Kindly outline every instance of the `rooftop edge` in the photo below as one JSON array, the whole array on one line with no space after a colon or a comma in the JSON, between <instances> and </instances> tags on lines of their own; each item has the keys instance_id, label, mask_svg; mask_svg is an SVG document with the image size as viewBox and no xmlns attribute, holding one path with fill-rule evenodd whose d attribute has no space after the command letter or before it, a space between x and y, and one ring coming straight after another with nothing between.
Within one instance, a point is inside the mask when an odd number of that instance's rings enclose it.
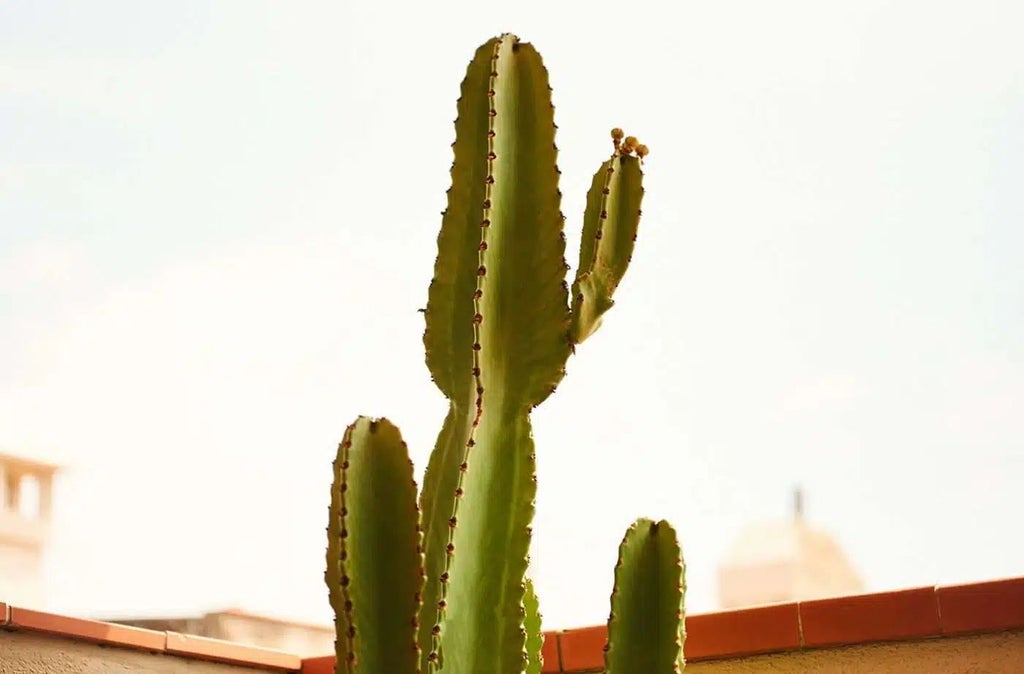
<instances>
[{"instance_id":1,"label":"rooftop edge","mask_svg":"<svg viewBox=\"0 0 1024 674\"><path fill-rule=\"evenodd\" d=\"M786 651L946 637L1024 629L1024 576L973 583L926 587L761 606L687 616L685 650L687 661L715 660ZM203 637L152 630L31 610L0 602L0 630L29 631L106 645L188 658L216 661L280 671L320 674L333 671L334 655L304 659L281 651ZM606 629L602 625L545 632L545 673L580 672L602 668Z\"/></svg>"}]
</instances>

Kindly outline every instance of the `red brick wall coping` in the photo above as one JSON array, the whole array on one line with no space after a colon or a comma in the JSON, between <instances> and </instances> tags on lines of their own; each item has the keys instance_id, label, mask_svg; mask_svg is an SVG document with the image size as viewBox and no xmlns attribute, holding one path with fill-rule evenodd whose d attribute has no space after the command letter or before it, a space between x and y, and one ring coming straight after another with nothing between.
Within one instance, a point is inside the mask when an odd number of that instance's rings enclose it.
<instances>
[{"instance_id":1,"label":"red brick wall coping","mask_svg":"<svg viewBox=\"0 0 1024 674\"><path fill-rule=\"evenodd\" d=\"M1024 577L971 584L922 588L757 607L687 617L686 660L690 661L711 660L783 651L1024 629ZM143 629L34 611L0 603L0 628L7 630L24 630L107 645L197 659L204 659L273 670L311 674L332 674L334 656L304 659L291 654L207 638ZM603 665L604 625L545 633L545 673L599 671Z\"/></svg>"},{"instance_id":2,"label":"red brick wall coping","mask_svg":"<svg viewBox=\"0 0 1024 674\"><path fill-rule=\"evenodd\" d=\"M687 635L685 650L687 661L695 661L742 657L773 652L889 641L898 641L1019 629L1024 629L1024 577L965 585L930 587L774 605L689 616L686 621ZM545 657L545 672L582 672L602 669L606 631L604 625L547 634L547 640L557 637L557 659Z\"/></svg>"},{"instance_id":3,"label":"red brick wall coping","mask_svg":"<svg viewBox=\"0 0 1024 674\"><path fill-rule=\"evenodd\" d=\"M301 658L296 655L273 650L202 637L126 626L98 621L69 617L10 606L0 602L0 624L5 630L28 631L100 644L196 659L208 660L277 671L298 672L301 668ZM0 665L4 658L0 654Z\"/></svg>"},{"instance_id":4,"label":"red brick wall coping","mask_svg":"<svg viewBox=\"0 0 1024 674\"><path fill-rule=\"evenodd\" d=\"M890 641L901 641L968 634L1024 629L1024 577L964 585L914 588L905 590L765 606L688 616L686 620L687 636L685 647L687 662L742 657L774 652ZM606 632L605 625L545 633L544 672L569 674L602 670ZM333 674L334 656L303 660L303 674Z\"/></svg>"}]
</instances>

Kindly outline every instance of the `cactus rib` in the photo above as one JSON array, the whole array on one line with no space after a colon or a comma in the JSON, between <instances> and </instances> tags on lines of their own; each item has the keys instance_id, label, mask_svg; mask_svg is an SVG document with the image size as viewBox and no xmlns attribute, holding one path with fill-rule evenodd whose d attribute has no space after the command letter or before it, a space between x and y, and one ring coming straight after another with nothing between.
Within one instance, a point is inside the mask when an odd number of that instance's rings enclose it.
<instances>
[{"instance_id":1,"label":"cactus rib","mask_svg":"<svg viewBox=\"0 0 1024 674\"><path fill-rule=\"evenodd\" d=\"M608 639L605 655L605 674L678 674L685 665L683 651L685 636L684 610L685 588L685 568L675 531L667 521L656 522L641 517L628 529L621 543L615 571L615 582L611 597L611 611L608 623Z\"/></svg>"}]
</instances>

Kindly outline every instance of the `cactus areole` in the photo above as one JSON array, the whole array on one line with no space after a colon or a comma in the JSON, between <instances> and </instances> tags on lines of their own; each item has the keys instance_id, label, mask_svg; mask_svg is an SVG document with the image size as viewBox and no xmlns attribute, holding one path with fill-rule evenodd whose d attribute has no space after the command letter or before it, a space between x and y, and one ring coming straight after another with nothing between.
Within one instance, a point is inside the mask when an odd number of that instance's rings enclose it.
<instances>
[{"instance_id":1,"label":"cactus areole","mask_svg":"<svg viewBox=\"0 0 1024 674\"><path fill-rule=\"evenodd\" d=\"M612 131L612 155L597 169L587 196L579 260L571 291L567 280L553 104L546 70L535 47L507 33L480 46L469 64L458 101L450 187L437 241L438 252L428 293L423 339L430 376L450 403L417 499L406 447L391 422L361 417L347 430L336 460L328 529L327 582L336 619L337 673L517 674L540 671L540 612L526 575L536 488L535 459L529 412L553 393L576 346L597 330L632 256L643 193L641 163L649 150L619 129Z\"/></svg>"}]
</instances>

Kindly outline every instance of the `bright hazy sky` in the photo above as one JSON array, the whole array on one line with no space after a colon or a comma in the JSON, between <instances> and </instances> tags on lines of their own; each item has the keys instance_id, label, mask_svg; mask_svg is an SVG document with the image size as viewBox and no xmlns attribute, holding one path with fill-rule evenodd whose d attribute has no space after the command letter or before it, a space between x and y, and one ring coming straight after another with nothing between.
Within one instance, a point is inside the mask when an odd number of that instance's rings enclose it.
<instances>
[{"instance_id":1,"label":"bright hazy sky","mask_svg":"<svg viewBox=\"0 0 1024 674\"><path fill-rule=\"evenodd\" d=\"M330 620L322 574L330 462L345 425L358 414L386 415L401 426L421 473L446 408L422 361L422 316L445 196L458 86L475 47L507 30L537 45L551 71L572 263L586 185L609 148L608 129L620 125L650 146L643 222L632 268L600 333L580 348L558 393L534 413L540 484L532 564L549 628L604 621L616 548L625 527L637 516L669 517L679 528L688 562L691 612L715 608L714 567L747 523L789 516L792 487L805 486L807 519L835 534L872 590L1024 574L1024 539L1019 535L1024 467L1024 12L1019 2L667 2L657 3L459 2L25 2L0 4L0 446L68 464L57 492L55 536L47 566L48 609L87 615L182 613L233 606L300 619Z\"/></svg>"}]
</instances>

